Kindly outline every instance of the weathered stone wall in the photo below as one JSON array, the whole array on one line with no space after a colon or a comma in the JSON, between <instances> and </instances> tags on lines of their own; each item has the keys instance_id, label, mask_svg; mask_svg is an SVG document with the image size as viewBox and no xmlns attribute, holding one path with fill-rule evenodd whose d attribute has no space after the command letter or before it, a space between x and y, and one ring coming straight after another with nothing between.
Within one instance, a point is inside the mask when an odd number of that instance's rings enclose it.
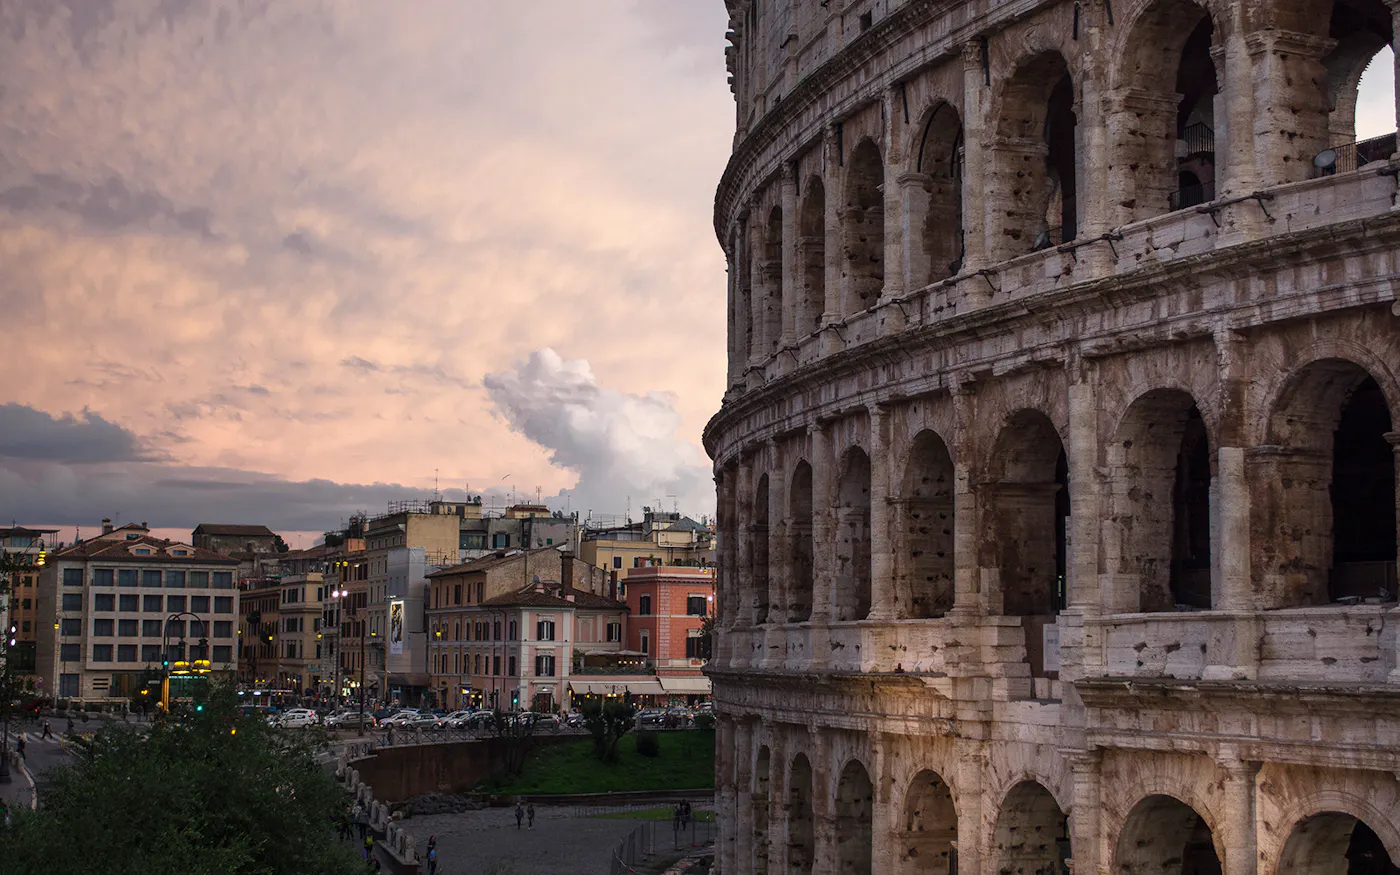
<instances>
[{"instance_id":1,"label":"weathered stone wall","mask_svg":"<svg viewBox=\"0 0 1400 875\"><path fill-rule=\"evenodd\" d=\"M1400 218L1395 160L1359 161L1319 176L1312 158L1327 145L1349 157L1359 72L1394 32L1395 13L1382 2L1142 0L1119 3L936 4L925 0L728 1L739 131L716 201L716 230L730 260L730 357L725 404L705 431L719 494L719 638L712 668L725 748L716 771L725 822L719 862L724 872L1048 872L1072 858L1075 872L1346 872L1348 858L1400 860L1400 653L1395 482L1400 474Z\"/></svg>"}]
</instances>

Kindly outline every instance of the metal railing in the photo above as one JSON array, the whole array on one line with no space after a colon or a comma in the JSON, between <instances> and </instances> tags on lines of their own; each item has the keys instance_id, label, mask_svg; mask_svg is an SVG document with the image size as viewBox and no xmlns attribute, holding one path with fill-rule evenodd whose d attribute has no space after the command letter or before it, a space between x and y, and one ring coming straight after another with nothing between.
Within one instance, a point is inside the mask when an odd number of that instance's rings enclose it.
<instances>
[{"instance_id":1,"label":"metal railing","mask_svg":"<svg viewBox=\"0 0 1400 875\"><path fill-rule=\"evenodd\" d=\"M712 844L715 840L716 826L713 822L698 822L692 817L684 827L680 827L673 821L655 821L642 823L617 845L613 848L610 861L610 875L629 875L638 871L637 864L652 855L663 853L673 855L692 850L699 850Z\"/></svg>"},{"instance_id":2,"label":"metal railing","mask_svg":"<svg viewBox=\"0 0 1400 875\"><path fill-rule=\"evenodd\" d=\"M1313 173L1314 178L1353 171L1371 162L1387 160L1396 150L1396 133L1390 133L1377 137L1333 146L1321 153L1314 162Z\"/></svg>"},{"instance_id":3,"label":"metal railing","mask_svg":"<svg viewBox=\"0 0 1400 875\"><path fill-rule=\"evenodd\" d=\"M1215 199L1215 182L1210 182L1191 186L1187 186L1169 195L1169 211L1174 211L1208 203Z\"/></svg>"},{"instance_id":4,"label":"metal railing","mask_svg":"<svg viewBox=\"0 0 1400 875\"><path fill-rule=\"evenodd\" d=\"M1204 123L1198 123L1186 126L1183 130L1181 140L1184 144L1185 156L1197 154L1214 152L1214 136L1213 129Z\"/></svg>"}]
</instances>

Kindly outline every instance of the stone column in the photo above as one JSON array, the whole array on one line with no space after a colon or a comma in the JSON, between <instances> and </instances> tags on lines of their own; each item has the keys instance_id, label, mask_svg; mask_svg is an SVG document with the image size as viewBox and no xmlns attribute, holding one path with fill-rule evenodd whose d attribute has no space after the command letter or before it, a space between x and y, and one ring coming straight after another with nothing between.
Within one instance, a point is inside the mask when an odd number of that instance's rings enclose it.
<instances>
[{"instance_id":1,"label":"stone column","mask_svg":"<svg viewBox=\"0 0 1400 875\"><path fill-rule=\"evenodd\" d=\"M894 467L891 450L891 424L889 412L878 404L869 406L871 477L870 503L871 511L871 609L869 618L873 620L892 620L898 615L894 588L894 556L891 527L892 472Z\"/></svg>"},{"instance_id":2,"label":"stone column","mask_svg":"<svg viewBox=\"0 0 1400 875\"><path fill-rule=\"evenodd\" d=\"M736 254L732 245L726 245L725 251L727 272L727 363L726 390L731 389L741 381L741 372L738 336L739 323L738 319L739 281L736 260Z\"/></svg>"},{"instance_id":3,"label":"stone column","mask_svg":"<svg viewBox=\"0 0 1400 875\"><path fill-rule=\"evenodd\" d=\"M1259 188L1254 162L1254 85L1251 74L1251 63L1244 36L1243 4L1229 9L1215 37L1216 46L1211 49L1219 85L1214 112L1215 130L1216 198L1246 194Z\"/></svg>"},{"instance_id":4,"label":"stone column","mask_svg":"<svg viewBox=\"0 0 1400 875\"><path fill-rule=\"evenodd\" d=\"M892 789L894 779L891 773L890 760L885 751L887 739L879 733L871 733L873 797L871 823L871 869L873 873L892 873L896 870L897 851L893 838L898 826L901 816L894 804Z\"/></svg>"},{"instance_id":5,"label":"stone column","mask_svg":"<svg viewBox=\"0 0 1400 875\"><path fill-rule=\"evenodd\" d=\"M1392 445L1396 458L1396 483L1400 485L1400 431L1385 433L1384 438ZM1387 680L1393 684L1400 684L1400 635L1396 635L1395 640L1395 656L1394 665ZM1400 607L1388 612L1388 620L1400 628ZM1397 526L1400 527L1400 487L1396 489L1397 510ZM1400 566L1400 556L1396 556L1396 562ZM1400 531L1397 540L1400 544ZM1392 6L1393 11L1398 7Z\"/></svg>"},{"instance_id":6,"label":"stone column","mask_svg":"<svg viewBox=\"0 0 1400 875\"><path fill-rule=\"evenodd\" d=\"M896 180L904 163L904 145L906 130L903 86L897 84L886 89L884 100L883 194L884 198L884 287L881 293L881 303L888 305L904 296L907 287L903 266L906 217L903 211L903 193ZM893 334L902 331L906 323L903 310L897 306L887 306L881 316L882 333Z\"/></svg>"},{"instance_id":7,"label":"stone column","mask_svg":"<svg viewBox=\"0 0 1400 875\"><path fill-rule=\"evenodd\" d=\"M985 79L981 41L974 39L963 46L964 95L962 116L964 147L962 191L964 248L963 273L982 269L987 266L988 250L986 235L988 210L992 201L989 186L990 176L987 153L988 117L990 90ZM969 282L967 292L968 303L972 306L984 305L989 298L984 288Z\"/></svg>"},{"instance_id":8,"label":"stone column","mask_svg":"<svg viewBox=\"0 0 1400 875\"><path fill-rule=\"evenodd\" d=\"M1168 212L1171 195L1178 187L1175 129L1181 94L1146 91L1131 87L1124 87L1105 94L1104 122L1110 130L1119 132L1119 141L1112 144L1113 154L1103 181L1112 197L1100 197L1104 211L1102 226L1092 233L1102 234L1106 229ZM1172 139L1163 139L1156 134L1164 130L1173 131Z\"/></svg>"},{"instance_id":9,"label":"stone column","mask_svg":"<svg viewBox=\"0 0 1400 875\"><path fill-rule=\"evenodd\" d=\"M748 870L753 858L753 771L755 754L753 742L756 726L751 720L740 723L734 740L736 769L734 788L733 815L728 832L732 839L732 858L721 872L732 873Z\"/></svg>"},{"instance_id":10,"label":"stone column","mask_svg":"<svg viewBox=\"0 0 1400 875\"><path fill-rule=\"evenodd\" d=\"M1068 754L1073 777L1071 821L1070 831L1072 844L1073 872L1091 875L1100 871L1100 856L1102 837L1100 827L1101 764L1103 752L1096 750L1074 751Z\"/></svg>"},{"instance_id":11,"label":"stone column","mask_svg":"<svg viewBox=\"0 0 1400 875\"><path fill-rule=\"evenodd\" d=\"M788 773L791 758L789 742L783 729L779 727L771 735L769 778L769 825L767 841L767 870L770 875L786 875L788 864L789 817L791 812Z\"/></svg>"},{"instance_id":12,"label":"stone column","mask_svg":"<svg viewBox=\"0 0 1400 875\"><path fill-rule=\"evenodd\" d=\"M735 508L734 529L737 535L737 578L735 614L735 628L745 628L753 625L754 615L755 582L753 578L753 534L752 529L753 519L752 504L754 499L753 488L753 466L752 457L739 459Z\"/></svg>"},{"instance_id":13,"label":"stone column","mask_svg":"<svg viewBox=\"0 0 1400 875\"><path fill-rule=\"evenodd\" d=\"M763 243L763 235L754 228L762 228L763 217L753 209L749 209L750 221L747 236L750 261L750 303L752 326L748 364L750 368L759 367L768 357L772 339L767 336L766 315L770 285Z\"/></svg>"},{"instance_id":14,"label":"stone column","mask_svg":"<svg viewBox=\"0 0 1400 875\"><path fill-rule=\"evenodd\" d=\"M830 622L831 617L834 585L836 577L832 504L832 470L835 462L831 457L831 443L827 423L819 421L810 428L813 504L813 567L814 589L811 619L813 624Z\"/></svg>"},{"instance_id":15,"label":"stone column","mask_svg":"<svg viewBox=\"0 0 1400 875\"><path fill-rule=\"evenodd\" d=\"M768 445L770 462L768 519L769 523L768 569L769 581L769 624L785 623L788 617L789 595L791 589L791 561L788 529L787 506L788 474L781 464L781 456L775 443L770 441Z\"/></svg>"},{"instance_id":16,"label":"stone column","mask_svg":"<svg viewBox=\"0 0 1400 875\"><path fill-rule=\"evenodd\" d=\"M991 871L992 862L982 866L982 848L985 828L983 810L984 798L984 764L988 761L984 743L972 740L963 740L958 742L955 786L959 789L958 826L956 841L957 872L974 874Z\"/></svg>"},{"instance_id":17,"label":"stone column","mask_svg":"<svg viewBox=\"0 0 1400 875\"><path fill-rule=\"evenodd\" d=\"M970 388L958 385L954 390L952 399L954 408L954 432L952 444L954 475L954 503L953 538L954 564L954 605L950 614L965 618L982 613L977 544L977 526L979 507L971 464L974 437L971 430L975 415L975 397Z\"/></svg>"},{"instance_id":18,"label":"stone column","mask_svg":"<svg viewBox=\"0 0 1400 875\"><path fill-rule=\"evenodd\" d=\"M1391 13L1393 33L1395 37L1392 41L1392 48L1400 44L1400 0L1386 0ZM1400 83L1400 52L1395 52L1393 66L1393 83ZM1395 110L1396 128L1400 132L1400 89L1396 89L1395 96ZM1397 137L1397 148L1400 149L1400 137Z\"/></svg>"},{"instance_id":19,"label":"stone column","mask_svg":"<svg viewBox=\"0 0 1400 875\"><path fill-rule=\"evenodd\" d=\"M1328 145L1328 102L1326 88L1328 74L1322 60L1337 43L1332 39L1278 29L1268 29L1247 34L1245 44L1251 58L1254 82L1254 125L1253 132L1255 163L1261 185L1266 187L1306 179L1312 170L1312 158Z\"/></svg>"},{"instance_id":20,"label":"stone column","mask_svg":"<svg viewBox=\"0 0 1400 875\"><path fill-rule=\"evenodd\" d=\"M1224 817L1217 836L1226 853L1222 865L1224 875L1255 875L1257 869L1256 810L1256 781L1261 763L1240 760L1236 751L1223 749L1221 767L1225 772L1223 805Z\"/></svg>"},{"instance_id":21,"label":"stone column","mask_svg":"<svg viewBox=\"0 0 1400 875\"><path fill-rule=\"evenodd\" d=\"M735 859L735 827L737 823L737 810L735 806L735 785L729 756L734 750L735 742L732 718L721 716L716 725L716 794L719 811L715 849L721 872L732 872Z\"/></svg>"},{"instance_id":22,"label":"stone column","mask_svg":"<svg viewBox=\"0 0 1400 875\"><path fill-rule=\"evenodd\" d=\"M780 315L782 328L779 348L788 348L795 345L797 335L797 290L799 281L797 259L798 200L797 189L797 162L791 161L786 163L785 170L780 186L780 193L782 213L782 237L781 256L782 270L781 303L782 311Z\"/></svg>"},{"instance_id":23,"label":"stone column","mask_svg":"<svg viewBox=\"0 0 1400 875\"><path fill-rule=\"evenodd\" d=\"M841 263L841 240L839 210L843 195L844 174L841 167L843 145L840 141L839 125L833 124L826 127L823 145L823 177L824 181L825 275L823 326L839 322L846 316L842 309L844 297Z\"/></svg>"},{"instance_id":24,"label":"stone column","mask_svg":"<svg viewBox=\"0 0 1400 875\"><path fill-rule=\"evenodd\" d=\"M1071 519L1069 530L1071 540L1067 564L1067 604L1087 614L1098 614L1100 605L1100 596L1098 576L1099 558L1099 526L1100 507L1097 471L1099 439L1098 406L1092 366L1085 364L1078 368L1080 372L1068 388L1069 425L1068 430L1069 444L1067 448Z\"/></svg>"}]
</instances>

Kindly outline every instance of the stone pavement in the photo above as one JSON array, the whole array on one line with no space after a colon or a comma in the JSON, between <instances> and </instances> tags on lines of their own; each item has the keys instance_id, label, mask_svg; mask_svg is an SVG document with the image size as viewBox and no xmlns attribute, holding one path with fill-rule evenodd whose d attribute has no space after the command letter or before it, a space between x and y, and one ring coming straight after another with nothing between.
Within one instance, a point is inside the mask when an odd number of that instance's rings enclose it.
<instances>
[{"instance_id":1,"label":"stone pavement","mask_svg":"<svg viewBox=\"0 0 1400 875\"><path fill-rule=\"evenodd\" d=\"M10 807L31 805L36 792L42 793L46 778L53 768L71 761L71 757L61 744L63 726L55 722L56 736L50 739L41 739L39 727L26 724L17 729L13 726L9 741L11 752L17 751L17 740L22 733L26 739L26 750L24 759L11 769L11 782L0 785L0 798Z\"/></svg>"},{"instance_id":2,"label":"stone pavement","mask_svg":"<svg viewBox=\"0 0 1400 875\"><path fill-rule=\"evenodd\" d=\"M403 823L423 855L429 835L436 835L440 875L608 875L611 848L641 823L636 820L582 818L575 807L537 807L534 829L517 829L512 808L494 808L471 812L413 817Z\"/></svg>"}]
</instances>

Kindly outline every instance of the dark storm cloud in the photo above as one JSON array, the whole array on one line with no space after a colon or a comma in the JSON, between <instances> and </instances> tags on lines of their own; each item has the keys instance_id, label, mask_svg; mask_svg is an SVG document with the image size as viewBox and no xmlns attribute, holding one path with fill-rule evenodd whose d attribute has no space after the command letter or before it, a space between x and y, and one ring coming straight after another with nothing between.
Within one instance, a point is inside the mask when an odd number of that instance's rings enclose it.
<instances>
[{"instance_id":1,"label":"dark storm cloud","mask_svg":"<svg viewBox=\"0 0 1400 875\"><path fill-rule=\"evenodd\" d=\"M133 433L86 410L79 416L68 414L58 417L15 403L0 404L0 458L55 461L75 464L141 460L146 457L139 440Z\"/></svg>"},{"instance_id":2,"label":"dark storm cloud","mask_svg":"<svg viewBox=\"0 0 1400 875\"><path fill-rule=\"evenodd\" d=\"M174 230L213 239L210 211L202 208L180 208L159 193L132 188L119 178L110 176L97 183L82 182L54 174L40 173L32 176L29 181L0 191L0 205L17 214L29 214L59 211L73 214L94 229L106 233L134 230Z\"/></svg>"}]
</instances>

